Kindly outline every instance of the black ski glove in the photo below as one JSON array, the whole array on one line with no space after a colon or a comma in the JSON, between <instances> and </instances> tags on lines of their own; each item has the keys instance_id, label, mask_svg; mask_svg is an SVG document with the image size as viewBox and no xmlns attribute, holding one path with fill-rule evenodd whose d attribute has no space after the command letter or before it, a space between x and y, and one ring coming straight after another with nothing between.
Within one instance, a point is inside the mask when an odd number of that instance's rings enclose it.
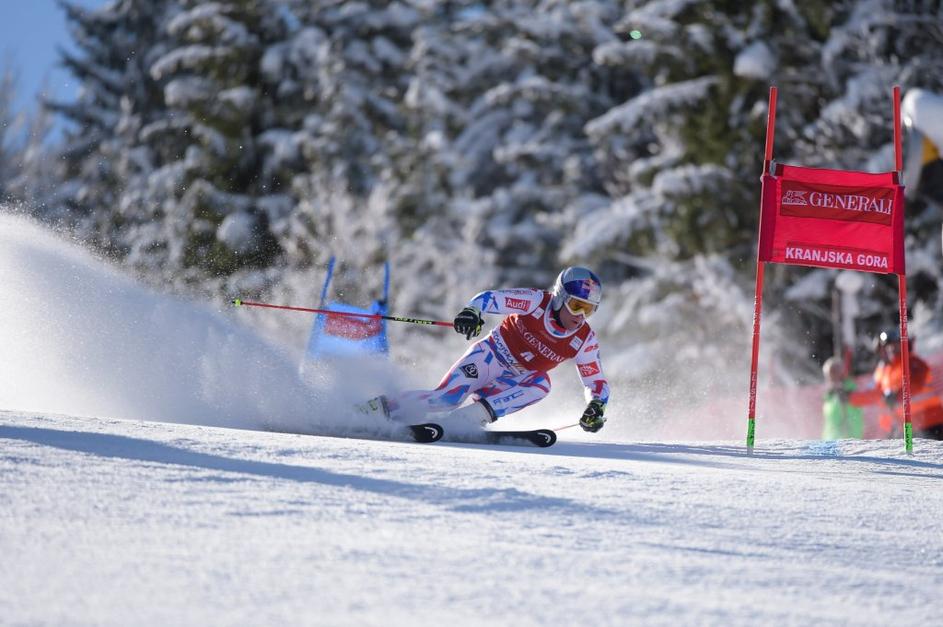
<instances>
[{"instance_id":1,"label":"black ski glove","mask_svg":"<svg viewBox=\"0 0 943 627\"><path fill-rule=\"evenodd\" d=\"M590 401L579 422L581 427L584 431L596 433L604 426L606 420L604 416L605 405L601 400L594 400Z\"/></svg>"},{"instance_id":2,"label":"black ski glove","mask_svg":"<svg viewBox=\"0 0 943 627\"><path fill-rule=\"evenodd\" d=\"M472 307L466 307L454 318L453 325L455 331L466 336L469 341L473 337L477 337L481 332L484 321L479 311Z\"/></svg>"}]
</instances>

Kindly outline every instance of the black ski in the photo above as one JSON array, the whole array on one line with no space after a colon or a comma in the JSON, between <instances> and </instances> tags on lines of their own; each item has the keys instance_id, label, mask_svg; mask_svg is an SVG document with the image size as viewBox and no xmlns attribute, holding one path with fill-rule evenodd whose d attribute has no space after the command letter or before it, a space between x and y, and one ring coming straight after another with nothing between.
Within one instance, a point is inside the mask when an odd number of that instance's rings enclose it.
<instances>
[{"instance_id":1,"label":"black ski","mask_svg":"<svg viewBox=\"0 0 943 627\"><path fill-rule=\"evenodd\" d=\"M486 442L492 444L518 444L526 442L539 447L550 447L556 442L557 438L555 431L547 429L537 429L535 430L501 431L484 431Z\"/></svg>"},{"instance_id":2,"label":"black ski","mask_svg":"<svg viewBox=\"0 0 943 627\"><path fill-rule=\"evenodd\" d=\"M424 423L420 424L407 425L410 431L412 436L416 442L425 443L430 443L435 442L441 439L443 435L443 429L439 424L433 423Z\"/></svg>"}]
</instances>

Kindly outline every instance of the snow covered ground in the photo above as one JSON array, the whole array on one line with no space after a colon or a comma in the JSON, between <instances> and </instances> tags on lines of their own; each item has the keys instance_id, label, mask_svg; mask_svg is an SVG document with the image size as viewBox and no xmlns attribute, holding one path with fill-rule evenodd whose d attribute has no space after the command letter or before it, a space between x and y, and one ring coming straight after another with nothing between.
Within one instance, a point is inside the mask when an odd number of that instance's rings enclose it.
<instances>
[{"instance_id":1,"label":"snow covered ground","mask_svg":"<svg viewBox=\"0 0 943 627\"><path fill-rule=\"evenodd\" d=\"M934 624L943 577L943 453L937 443L918 441L916 455L907 459L897 442L842 442L832 450L812 451L806 442L770 441L751 459L735 443L559 443L552 450L370 441L162 423L0 412L0 613L3 624L212 625L235 624L375 625L774 624Z\"/></svg>"},{"instance_id":2,"label":"snow covered ground","mask_svg":"<svg viewBox=\"0 0 943 627\"><path fill-rule=\"evenodd\" d=\"M905 455L901 441L817 442L759 438L756 454L746 457L741 441L645 442L632 434L629 417L616 415L596 438L568 428L551 450L340 438L352 420L339 409L356 393L345 373L321 372L309 389L296 380L292 360L216 310L150 293L81 252L22 221L0 217L0 473L0 624L193 625L408 625L739 624L935 624L943 578L943 443L917 440L913 457ZM389 385L389 372L360 371L375 389Z\"/></svg>"}]
</instances>

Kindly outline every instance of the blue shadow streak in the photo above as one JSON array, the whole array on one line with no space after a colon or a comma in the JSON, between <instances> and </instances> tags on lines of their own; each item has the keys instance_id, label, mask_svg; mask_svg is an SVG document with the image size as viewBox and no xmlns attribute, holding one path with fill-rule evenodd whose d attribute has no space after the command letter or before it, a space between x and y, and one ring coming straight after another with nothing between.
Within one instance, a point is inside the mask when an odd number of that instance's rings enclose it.
<instances>
[{"instance_id":1,"label":"blue shadow streak","mask_svg":"<svg viewBox=\"0 0 943 627\"><path fill-rule=\"evenodd\" d=\"M194 468L283 480L348 488L440 505L455 511L470 512L482 512L563 509L581 513L592 513L593 508L566 498L535 495L512 488L498 489L465 489L376 478L359 475L338 473L304 466L236 459L188 450L150 440L100 433L56 430L30 427L0 426L0 439L21 440L41 445L103 457L190 467ZM595 508L596 513L609 513Z\"/></svg>"},{"instance_id":2,"label":"blue shadow streak","mask_svg":"<svg viewBox=\"0 0 943 627\"><path fill-rule=\"evenodd\" d=\"M737 468L743 466L718 460L731 460L748 461L754 459L772 461L803 460L844 464L870 463L888 468L874 472L884 474L914 474L893 471L896 469L912 469L943 470L943 464L906 458L886 458L869 455L825 455L756 450L752 454L747 454L745 447L721 445L697 445L662 443L642 443L630 444L608 443L559 443L548 449L536 449L554 455L588 457L709 466L717 468ZM943 476L928 474L915 476L939 478ZM694 457L672 457L675 455L685 455Z\"/></svg>"}]
</instances>

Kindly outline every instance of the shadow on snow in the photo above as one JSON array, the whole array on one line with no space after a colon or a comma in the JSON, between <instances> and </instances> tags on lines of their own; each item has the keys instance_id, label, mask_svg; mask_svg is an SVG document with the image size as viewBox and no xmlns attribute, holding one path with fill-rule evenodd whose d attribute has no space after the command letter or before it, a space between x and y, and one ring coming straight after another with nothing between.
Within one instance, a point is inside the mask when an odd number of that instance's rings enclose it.
<instances>
[{"instance_id":1,"label":"shadow on snow","mask_svg":"<svg viewBox=\"0 0 943 627\"><path fill-rule=\"evenodd\" d=\"M943 463L914 459L910 457L885 457L855 453L843 455L837 447L832 447L830 454L823 454L818 446L798 446L796 441L768 443L770 448L755 448L752 454L747 454L746 448L730 445L703 445L660 443L558 443L553 448L539 450L554 455L656 462L707 466L717 468L729 468L744 469L743 463L751 460L828 462L832 464L867 463L887 467L874 472L882 474L915 474L892 472L894 468L905 468L943 471ZM943 479L943 474L920 474L915 476ZM929 448L939 444L933 441L925 441L922 446ZM752 465L751 470L761 470L764 468ZM871 441L861 441L866 445ZM877 444L886 441L873 441Z\"/></svg>"},{"instance_id":2,"label":"shadow on snow","mask_svg":"<svg viewBox=\"0 0 943 627\"><path fill-rule=\"evenodd\" d=\"M30 427L0 426L0 439L13 439L103 457L190 467L194 468L300 482L348 488L443 505L454 511L477 512L540 510L554 508L586 512L588 505L565 498L540 496L515 489L466 489L422 483L412 483L353 474L345 474L305 466L237 459L189 450L149 440L109 434ZM599 514L608 513L598 509Z\"/></svg>"}]
</instances>

